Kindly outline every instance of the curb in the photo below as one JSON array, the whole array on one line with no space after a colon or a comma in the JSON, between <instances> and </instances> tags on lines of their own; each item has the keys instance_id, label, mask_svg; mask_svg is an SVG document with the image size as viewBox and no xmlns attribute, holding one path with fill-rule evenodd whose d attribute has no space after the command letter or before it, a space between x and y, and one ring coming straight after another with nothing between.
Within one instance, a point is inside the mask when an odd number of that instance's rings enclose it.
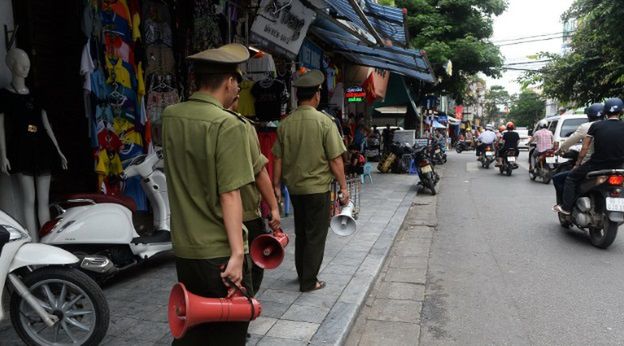
<instances>
[{"instance_id":1,"label":"curb","mask_svg":"<svg viewBox=\"0 0 624 346\"><path fill-rule=\"evenodd\" d=\"M392 217L382 231L379 237L351 280L342 292L337 301L310 341L309 345L343 345L346 340L371 289L374 285L389 253L406 216L417 194L415 187L407 193ZM366 286L366 290L361 290L362 286Z\"/></svg>"}]
</instances>

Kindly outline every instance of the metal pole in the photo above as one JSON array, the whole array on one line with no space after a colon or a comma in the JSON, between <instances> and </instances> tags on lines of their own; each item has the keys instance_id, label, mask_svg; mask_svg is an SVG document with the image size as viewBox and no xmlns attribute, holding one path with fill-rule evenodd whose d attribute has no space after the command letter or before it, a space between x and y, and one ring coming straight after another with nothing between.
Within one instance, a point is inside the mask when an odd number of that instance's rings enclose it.
<instances>
[{"instance_id":1,"label":"metal pole","mask_svg":"<svg viewBox=\"0 0 624 346\"><path fill-rule=\"evenodd\" d=\"M354 10L358 16L362 21L380 46L385 46L385 42L376 30L369 21L363 11L357 3L356 0L349 0L349 2Z\"/></svg>"}]
</instances>

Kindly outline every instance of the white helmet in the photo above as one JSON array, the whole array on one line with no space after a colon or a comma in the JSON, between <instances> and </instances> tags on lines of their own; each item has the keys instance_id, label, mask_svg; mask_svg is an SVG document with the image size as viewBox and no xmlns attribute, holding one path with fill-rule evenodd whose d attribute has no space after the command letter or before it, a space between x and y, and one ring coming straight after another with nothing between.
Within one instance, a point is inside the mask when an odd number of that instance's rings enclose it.
<instances>
[{"instance_id":1,"label":"white helmet","mask_svg":"<svg viewBox=\"0 0 624 346\"><path fill-rule=\"evenodd\" d=\"M538 122L538 128L540 129L547 128L548 126L548 122L544 119L543 119Z\"/></svg>"}]
</instances>

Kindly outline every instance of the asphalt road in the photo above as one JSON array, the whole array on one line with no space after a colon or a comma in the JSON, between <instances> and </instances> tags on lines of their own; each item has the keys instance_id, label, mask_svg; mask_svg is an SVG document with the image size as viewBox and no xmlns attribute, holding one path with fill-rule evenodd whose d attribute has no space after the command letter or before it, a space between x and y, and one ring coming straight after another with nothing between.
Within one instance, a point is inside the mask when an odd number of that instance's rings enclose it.
<instances>
[{"instance_id":1,"label":"asphalt road","mask_svg":"<svg viewBox=\"0 0 624 346\"><path fill-rule=\"evenodd\" d=\"M488 170L478 167L473 151L460 154L451 153L440 189L438 212L438 228L435 233L431 250L420 340L422 345L624 345L624 235L616 240L608 250L601 250L591 245L586 234L576 229L567 231L560 227L555 214L550 209L555 202L554 186L529 181L528 175L527 152L522 152L520 158L521 167L510 177L500 175L493 167Z\"/></svg>"}]
</instances>

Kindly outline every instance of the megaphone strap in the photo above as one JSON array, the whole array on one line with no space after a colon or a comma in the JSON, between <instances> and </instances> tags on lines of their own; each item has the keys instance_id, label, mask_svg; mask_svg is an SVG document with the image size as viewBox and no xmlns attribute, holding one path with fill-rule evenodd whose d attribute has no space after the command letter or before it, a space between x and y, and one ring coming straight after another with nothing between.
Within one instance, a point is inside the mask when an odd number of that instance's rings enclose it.
<instances>
[{"instance_id":1,"label":"megaphone strap","mask_svg":"<svg viewBox=\"0 0 624 346\"><path fill-rule=\"evenodd\" d=\"M251 307L251 313L249 321L253 321L255 314L255 307L253 303L253 298L247 291L242 289L233 283L229 277L226 277L225 279L229 285L242 294L248 301Z\"/></svg>"}]
</instances>

